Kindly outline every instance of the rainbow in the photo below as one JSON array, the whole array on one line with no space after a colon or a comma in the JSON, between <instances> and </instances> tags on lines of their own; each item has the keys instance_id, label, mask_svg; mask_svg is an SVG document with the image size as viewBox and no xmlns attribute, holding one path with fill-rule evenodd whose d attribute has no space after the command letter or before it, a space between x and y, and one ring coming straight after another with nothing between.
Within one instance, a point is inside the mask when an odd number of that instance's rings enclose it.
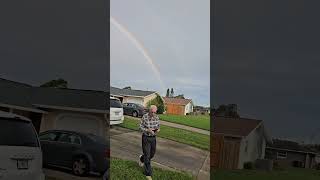
<instances>
[{"instance_id":1,"label":"rainbow","mask_svg":"<svg viewBox=\"0 0 320 180\"><path fill-rule=\"evenodd\" d=\"M113 25L130 40L139 51L140 51L147 61L148 65L150 65L151 68L160 84L161 88L164 90L166 89L163 81L161 77L160 71L156 63L151 57L146 49L141 42L139 42L137 38L126 28L122 25L116 20L112 17L110 17L110 23Z\"/></svg>"}]
</instances>

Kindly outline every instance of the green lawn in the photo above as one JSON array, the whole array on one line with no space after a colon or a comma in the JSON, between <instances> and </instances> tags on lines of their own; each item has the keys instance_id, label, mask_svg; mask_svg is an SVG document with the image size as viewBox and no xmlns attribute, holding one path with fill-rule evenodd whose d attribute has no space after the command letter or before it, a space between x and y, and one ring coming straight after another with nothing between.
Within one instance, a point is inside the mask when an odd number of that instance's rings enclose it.
<instances>
[{"instance_id":1,"label":"green lawn","mask_svg":"<svg viewBox=\"0 0 320 180\"><path fill-rule=\"evenodd\" d=\"M185 130L171 127L163 125L161 125L160 133L157 135L160 137L168 139L175 141L193 146L201 149L208 150L210 149L210 136ZM131 119L127 117L126 117L123 124L119 125L122 127L138 131L139 129L139 121Z\"/></svg>"},{"instance_id":2,"label":"green lawn","mask_svg":"<svg viewBox=\"0 0 320 180\"><path fill-rule=\"evenodd\" d=\"M309 169L289 169L291 170L278 171L274 171L268 172L264 171L246 170L236 170L232 171L222 170L215 171L211 174L213 174L213 180L319 180L320 178L320 171Z\"/></svg>"},{"instance_id":3,"label":"green lawn","mask_svg":"<svg viewBox=\"0 0 320 180\"><path fill-rule=\"evenodd\" d=\"M133 180L142 180L146 178L143 174L143 168L139 167L137 163L137 162L123 160L117 159L113 159L111 160L110 179L113 180L124 180L128 179ZM192 176L186 173L169 171L157 168L153 168L153 179L158 180L193 180Z\"/></svg>"},{"instance_id":4,"label":"green lawn","mask_svg":"<svg viewBox=\"0 0 320 180\"><path fill-rule=\"evenodd\" d=\"M184 116L178 115L172 115L162 114L164 115L159 115L159 116L161 120L175 123L180 124L197 128L206 130L210 130L210 116L208 115L197 115L199 116L193 115Z\"/></svg>"}]
</instances>

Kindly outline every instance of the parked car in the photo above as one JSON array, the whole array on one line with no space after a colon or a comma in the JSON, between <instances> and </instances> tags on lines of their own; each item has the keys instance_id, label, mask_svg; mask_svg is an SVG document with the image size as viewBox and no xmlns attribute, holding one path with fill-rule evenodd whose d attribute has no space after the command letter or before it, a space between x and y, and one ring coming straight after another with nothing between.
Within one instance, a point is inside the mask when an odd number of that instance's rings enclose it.
<instances>
[{"instance_id":1,"label":"parked car","mask_svg":"<svg viewBox=\"0 0 320 180\"><path fill-rule=\"evenodd\" d=\"M148 113L148 109L143 106L139 104L133 103L123 103L124 114L127 115L133 116L136 117L142 117L147 111Z\"/></svg>"},{"instance_id":2,"label":"parked car","mask_svg":"<svg viewBox=\"0 0 320 180\"><path fill-rule=\"evenodd\" d=\"M123 111L124 113L123 107L120 100L116 98L112 97L110 97L110 125L114 125L123 123L124 119L124 118Z\"/></svg>"},{"instance_id":3,"label":"parked car","mask_svg":"<svg viewBox=\"0 0 320 180\"><path fill-rule=\"evenodd\" d=\"M24 180L44 180L45 178L44 174L42 170L42 154L40 145L38 137L31 120L25 117L6 112L0 111L0 179L3 180L23 179Z\"/></svg>"},{"instance_id":4,"label":"parked car","mask_svg":"<svg viewBox=\"0 0 320 180\"><path fill-rule=\"evenodd\" d=\"M91 173L99 173L102 175L109 170L110 152L110 147L108 141L106 139L96 135L77 132L73 131L59 130L50 130L39 134L39 136L43 152L43 162L44 166L49 167L57 167L72 170L72 173L78 176L85 176Z\"/></svg>"}]
</instances>

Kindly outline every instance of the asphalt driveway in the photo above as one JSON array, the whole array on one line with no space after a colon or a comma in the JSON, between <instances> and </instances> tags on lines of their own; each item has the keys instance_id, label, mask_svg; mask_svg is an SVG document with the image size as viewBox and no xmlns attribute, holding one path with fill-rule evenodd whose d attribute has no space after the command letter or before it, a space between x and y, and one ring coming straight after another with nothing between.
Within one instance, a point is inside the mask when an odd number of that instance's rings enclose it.
<instances>
[{"instance_id":1,"label":"asphalt driveway","mask_svg":"<svg viewBox=\"0 0 320 180\"><path fill-rule=\"evenodd\" d=\"M161 138L157 138L157 151L155 156L153 160L154 165L159 166L163 168L180 170L185 171L191 173L199 179L209 179L209 152L187 145L179 143L169 140ZM123 159L138 161L138 156L142 153L141 146L141 134L138 132L118 127L114 127L110 130L111 140L111 156Z\"/></svg>"}]
</instances>

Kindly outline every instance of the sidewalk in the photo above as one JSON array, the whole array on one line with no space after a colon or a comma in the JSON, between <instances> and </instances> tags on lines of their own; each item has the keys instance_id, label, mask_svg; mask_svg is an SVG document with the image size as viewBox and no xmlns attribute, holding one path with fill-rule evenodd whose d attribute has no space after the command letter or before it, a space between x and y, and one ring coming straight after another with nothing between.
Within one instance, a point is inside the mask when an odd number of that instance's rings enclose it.
<instances>
[{"instance_id":1,"label":"sidewalk","mask_svg":"<svg viewBox=\"0 0 320 180\"><path fill-rule=\"evenodd\" d=\"M210 135L210 131L202 129L192 127L184 125L179 124L166 121L160 120L161 125L163 125L176 128L182 129L198 133L208 135ZM138 118L133 117L129 116L125 116L131 119L133 119L139 121L141 120Z\"/></svg>"},{"instance_id":2,"label":"sidewalk","mask_svg":"<svg viewBox=\"0 0 320 180\"><path fill-rule=\"evenodd\" d=\"M183 171L188 172L199 179L204 180L209 180L209 164L208 157L210 156L208 151L205 151L194 147L158 137L157 140L157 151L155 156L153 160L153 164L158 167L166 169L171 170ZM110 130L111 136L111 156L123 159L129 160L138 161L138 157L141 153L141 133L118 127L115 127Z\"/></svg>"}]
</instances>

